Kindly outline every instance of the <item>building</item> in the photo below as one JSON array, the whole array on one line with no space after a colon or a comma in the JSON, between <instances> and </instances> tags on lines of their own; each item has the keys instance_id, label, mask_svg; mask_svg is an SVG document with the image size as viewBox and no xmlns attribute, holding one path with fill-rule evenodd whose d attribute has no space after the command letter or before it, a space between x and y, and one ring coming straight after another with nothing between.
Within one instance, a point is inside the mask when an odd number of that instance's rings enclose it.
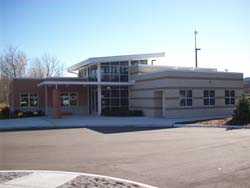
<instances>
[{"instance_id":1,"label":"building","mask_svg":"<svg viewBox=\"0 0 250 188\"><path fill-rule=\"evenodd\" d=\"M76 78L69 78L65 77L59 78L31 79L13 79L10 86L10 104L11 110L19 110L26 111L43 110L47 116L53 114L54 118L66 114L99 115L127 115L130 110L141 110L145 116L173 118L193 117L227 115L231 115L237 103L237 100L243 91L243 73L220 72L215 69L184 67L161 66L157 65L165 55L165 53L153 53L151 54L141 54L118 56L100 57L90 58L68 68L69 72L77 74Z\"/></svg>"},{"instance_id":2,"label":"building","mask_svg":"<svg viewBox=\"0 0 250 188\"><path fill-rule=\"evenodd\" d=\"M244 79L244 93L249 95L250 93L250 78L248 77Z\"/></svg>"}]
</instances>

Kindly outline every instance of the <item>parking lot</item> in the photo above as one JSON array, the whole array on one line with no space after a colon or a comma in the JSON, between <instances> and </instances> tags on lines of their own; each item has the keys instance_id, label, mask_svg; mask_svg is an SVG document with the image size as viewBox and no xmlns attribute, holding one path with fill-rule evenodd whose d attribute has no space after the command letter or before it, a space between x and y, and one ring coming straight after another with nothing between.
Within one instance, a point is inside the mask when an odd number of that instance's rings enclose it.
<instances>
[{"instance_id":1,"label":"parking lot","mask_svg":"<svg viewBox=\"0 0 250 188\"><path fill-rule=\"evenodd\" d=\"M226 130L222 128L182 128L166 129L122 128L111 128L94 128L62 129L23 131L0 132L0 170L13 170L17 169L22 170L55 170L72 171L98 174L128 179L164 188L173 187L250 187L250 130Z\"/></svg>"}]
</instances>

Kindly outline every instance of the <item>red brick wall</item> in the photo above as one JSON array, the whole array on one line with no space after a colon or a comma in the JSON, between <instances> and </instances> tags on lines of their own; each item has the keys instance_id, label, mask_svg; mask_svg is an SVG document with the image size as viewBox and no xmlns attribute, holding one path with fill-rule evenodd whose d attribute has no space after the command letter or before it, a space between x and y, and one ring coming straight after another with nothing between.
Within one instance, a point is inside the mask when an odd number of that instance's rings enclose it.
<instances>
[{"instance_id":1,"label":"red brick wall","mask_svg":"<svg viewBox=\"0 0 250 188\"><path fill-rule=\"evenodd\" d=\"M84 81L83 79L79 78L80 79L74 78L58 78L52 79L54 78L50 78L48 79L13 79L11 82L9 90L10 90L10 95L12 99L11 106L15 109L22 109L19 105L19 95L22 93L37 93L39 97L39 108L44 111L45 109L45 86L42 86L38 87L38 84L42 82L43 81L48 81L46 80L55 81L59 80L62 81ZM87 106L88 104L88 99L87 86L79 86L81 85L74 86L58 85L59 94L63 93L64 92L68 93L69 92L73 92L78 93L78 105L81 106ZM57 87L55 86L48 86L47 94L48 98L48 107L52 107L53 102L53 93L52 95L53 88Z\"/></svg>"}]
</instances>

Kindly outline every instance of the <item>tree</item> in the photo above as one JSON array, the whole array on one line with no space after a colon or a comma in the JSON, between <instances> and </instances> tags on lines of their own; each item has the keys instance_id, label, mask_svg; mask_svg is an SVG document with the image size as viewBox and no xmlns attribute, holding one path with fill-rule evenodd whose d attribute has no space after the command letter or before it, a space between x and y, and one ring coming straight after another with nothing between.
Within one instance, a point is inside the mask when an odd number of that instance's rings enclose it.
<instances>
[{"instance_id":1,"label":"tree","mask_svg":"<svg viewBox=\"0 0 250 188\"><path fill-rule=\"evenodd\" d=\"M20 51L16 48L10 47L6 49L0 57L0 102L7 103L8 101L8 88L10 80L10 79L15 78L25 77L26 75L27 58L26 54L22 51Z\"/></svg>"},{"instance_id":2,"label":"tree","mask_svg":"<svg viewBox=\"0 0 250 188\"><path fill-rule=\"evenodd\" d=\"M26 72L27 60L28 62L26 54L22 51L20 51L16 48L10 47L6 49L0 59L1 77L2 78L8 79L21 77L25 77L26 76Z\"/></svg>"},{"instance_id":3,"label":"tree","mask_svg":"<svg viewBox=\"0 0 250 188\"><path fill-rule=\"evenodd\" d=\"M31 67L29 71L29 77L41 78L50 77L54 77L58 76L58 77L63 75L63 64L54 56L52 56L48 54L45 54L39 58L35 58L32 63Z\"/></svg>"},{"instance_id":4,"label":"tree","mask_svg":"<svg viewBox=\"0 0 250 188\"><path fill-rule=\"evenodd\" d=\"M249 122L250 120L250 101L249 96L245 95L242 95L239 100L237 107L237 109L235 111L233 119L237 121L241 121L244 124Z\"/></svg>"}]
</instances>

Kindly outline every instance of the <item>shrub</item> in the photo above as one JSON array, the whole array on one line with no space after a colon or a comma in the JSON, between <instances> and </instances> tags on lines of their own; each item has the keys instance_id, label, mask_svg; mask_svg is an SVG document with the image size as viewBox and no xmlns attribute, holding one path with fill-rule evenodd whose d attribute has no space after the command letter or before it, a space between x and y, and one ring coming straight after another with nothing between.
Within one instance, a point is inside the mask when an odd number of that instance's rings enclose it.
<instances>
[{"instance_id":1,"label":"shrub","mask_svg":"<svg viewBox=\"0 0 250 188\"><path fill-rule=\"evenodd\" d=\"M0 119L4 119L9 118L9 107L7 106L3 106L5 107L1 107L0 110Z\"/></svg>"},{"instance_id":2,"label":"shrub","mask_svg":"<svg viewBox=\"0 0 250 188\"><path fill-rule=\"evenodd\" d=\"M143 116L143 112L140 110L132 110L134 111L129 111L129 116Z\"/></svg>"},{"instance_id":3,"label":"shrub","mask_svg":"<svg viewBox=\"0 0 250 188\"><path fill-rule=\"evenodd\" d=\"M19 117L23 117L24 116L23 112L18 112L17 115Z\"/></svg>"},{"instance_id":4,"label":"shrub","mask_svg":"<svg viewBox=\"0 0 250 188\"><path fill-rule=\"evenodd\" d=\"M245 96L247 95L242 95L239 100L238 104L233 116L233 120L235 121L239 121L243 123L244 124L249 123L250 121L250 101L249 97Z\"/></svg>"}]
</instances>

